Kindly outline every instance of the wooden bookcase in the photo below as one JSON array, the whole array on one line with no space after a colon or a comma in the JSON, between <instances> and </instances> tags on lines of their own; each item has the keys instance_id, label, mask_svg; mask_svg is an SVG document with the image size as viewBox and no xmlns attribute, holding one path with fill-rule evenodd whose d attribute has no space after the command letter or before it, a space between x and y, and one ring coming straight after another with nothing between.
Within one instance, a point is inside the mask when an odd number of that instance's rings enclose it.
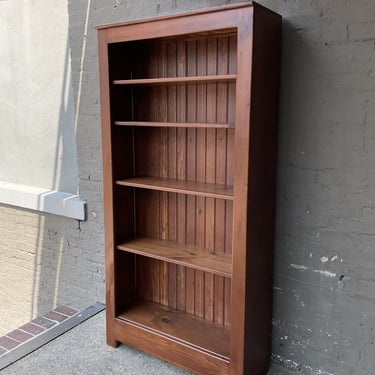
<instances>
[{"instance_id":1,"label":"wooden bookcase","mask_svg":"<svg viewBox=\"0 0 375 375\"><path fill-rule=\"evenodd\" d=\"M152 354L202 375L233 374L261 374L267 371L270 352L274 202L281 17L257 4L241 3L232 5L155 18L98 27L104 186L107 324L107 343L114 346L121 342Z\"/></svg>"}]
</instances>

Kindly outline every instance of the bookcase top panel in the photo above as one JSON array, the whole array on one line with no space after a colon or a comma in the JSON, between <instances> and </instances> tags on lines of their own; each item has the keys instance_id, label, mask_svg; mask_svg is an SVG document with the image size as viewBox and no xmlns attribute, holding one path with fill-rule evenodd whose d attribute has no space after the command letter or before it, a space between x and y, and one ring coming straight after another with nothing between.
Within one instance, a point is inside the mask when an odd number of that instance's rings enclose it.
<instances>
[{"instance_id":1,"label":"bookcase top panel","mask_svg":"<svg viewBox=\"0 0 375 375\"><path fill-rule=\"evenodd\" d=\"M251 33L253 8L252 3L242 3L238 5L232 5L195 11L182 14L176 14L134 21L125 22L98 27L99 39L104 41L108 44L130 41L135 41L159 38L177 38L182 35L191 35L234 34L238 29L243 29L245 34Z\"/></svg>"},{"instance_id":2,"label":"bookcase top panel","mask_svg":"<svg viewBox=\"0 0 375 375\"><path fill-rule=\"evenodd\" d=\"M166 15L155 17L143 18L138 20L134 20L108 24L100 25L96 27L97 30L106 29L124 26L128 26L137 24L142 23L142 24L147 23L151 23L156 21L165 20L188 17L195 15L205 14L226 11L233 9L238 9L251 7L255 4L251 1L246 2L234 4L199 9L188 12L184 12Z\"/></svg>"}]
</instances>

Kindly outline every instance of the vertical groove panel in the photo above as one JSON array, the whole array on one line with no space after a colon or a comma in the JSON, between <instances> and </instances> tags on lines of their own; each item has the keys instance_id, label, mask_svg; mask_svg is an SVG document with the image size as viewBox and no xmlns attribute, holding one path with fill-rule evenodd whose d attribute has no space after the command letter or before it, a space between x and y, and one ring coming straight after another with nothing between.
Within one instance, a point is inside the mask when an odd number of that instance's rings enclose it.
<instances>
[{"instance_id":1,"label":"vertical groove panel","mask_svg":"<svg viewBox=\"0 0 375 375\"><path fill-rule=\"evenodd\" d=\"M234 176L234 129L228 129L227 134L227 149L226 172L226 183L233 186ZM233 202L226 201L226 224L225 247L225 253L232 253L233 229ZM236 73L237 55L237 36L231 36L229 39L228 73L232 74ZM225 290L224 301L224 323L226 326L230 326L231 312L230 308L231 304L231 279L226 278L224 285ZM234 83L228 83L228 109L227 118L229 123L235 124L235 92L236 88Z\"/></svg>"},{"instance_id":2,"label":"vertical groove panel","mask_svg":"<svg viewBox=\"0 0 375 375\"><path fill-rule=\"evenodd\" d=\"M168 240L177 241L177 194L173 193L168 193ZM177 153L176 144L176 128L168 128L168 178L176 178ZM174 308L177 308L177 266L170 263L168 271L168 277L169 281L168 290L168 305ZM176 43L171 42L166 44L167 52L167 77L176 77ZM176 86L168 86L167 91L167 104L168 114L167 112L168 121L172 122L176 121Z\"/></svg>"},{"instance_id":3,"label":"vertical groove panel","mask_svg":"<svg viewBox=\"0 0 375 375\"><path fill-rule=\"evenodd\" d=\"M196 181L196 129L192 128L186 129L187 135L187 173L186 178L190 181ZM196 209L196 197L189 194L186 198L187 202L186 213L186 219L187 227L186 231L187 241L188 244L195 245L196 235L196 219L195 215ZM191 268L186 268L186 312L193 314L195 313L195 270ZM189 122L196 122L197 115L196 111L197 89L196 85L187 85L187 107L186 120ZM196 76L196 40L186 42L187 60L187 70L186 72L188 76Z\"/></svg>"},{"instance_id":4,"label":"vertical groove panel","mask_svg":"<svg viewBox=\"0 0 375 375\"><path fill-rule=\"evenodd\" d=\"M227 129L216 129L216 175L215 182L219 184L226 184L226 161ZM215 252L220 254L224 253L225 245L225 226L226 222L225 201L221 199L216 199L215 204ZM224 324L224 288L225 278L218 276L214 276L214 296L215 300L214 315L214 321L219 324ZM217 83L217 111L216 116L217 122L225 122L227 119L227 101L228 85L225 83ZM227 74L228 70L228 38L219 38L217 49L217 74Z\"/></svg>"},{"instance_id":5,"label":"vertical groove panel","mask_svg":"<svg viewBox=\"0 0 375 375\"><path fill-rule=\"evenodd\" d=\"M177 179L186 180L186 129L182 128L177 128L177 171L176 169ZM177 194L177 242L186 243L186 195L181 194ZM181 266L177 266L177 276L178 280L177 291L177 306L178 310L185 311L186 305L186 292L185 267ZM177 85L177 122L186 122L186 85ZM186 43L183 41L177 41L177 76L186 76Z\"/></svg>"},{"instance_id":6,"label":"vertical groove panel","mask_svg":"<svg viewBox=\"0 0 375 375\"><path fill-rule=\"evenodd\" d=\"M151 164L149 160L145 160L146 169L151 169L148 171L154 175L160 175L161 164L162 162L160 157L161 153L159 136L160 132L156 129L145 129L146 131L151 133L150 148L152 155ZM142 257L140 261L149 263L151 268L152 280L151 289L152 287L152 300L160 304L161 300L162 280L159 279L163 272L162 266L162 262L154 259L147 259L146 257ZM149 108L150 118L156 118L159 112L158 105L159 104L158 97L158 92L159 88L155 86L149 88L150 103ZM160 221L160 214L154 225L155 226L154 233L154 237L160 238L163 221ZM154 191L153 194L149 194L155 202L155 213L160 213L160 193L154 194ZM158 71L158 67L157 63L147 65L150 77L157 77ZM150 52L151 56L150 57L153 61L157 62L156 57L157 55L156 48L151 47ZM148 211L149 206L145 206L145 215L150 215ZM145 195L150 192L145 191ZM145 217L143 214L141 218Z\"/></svg>"},{"instance_id":7,"label":"vertical groove panel","mask_svg":"<svg viewBox=\"0 0 375 375\"><path fill-rule=\"evenodd\" d=\"M236 87L235 83L228 83L228 113L227 117L230 124L235 124L235 113ZM236 74L237 52L237 37L232 35L229 39L229 69L228 74Z\"/></svg>"},{"instance_id":8,"label":"vertical groove panel","mask_svg":"<svg viewBox=\"0 0 375 375\"><path fill-rule=\"evenodd\" d=\"M197 151L196 149L197 161L196 176L197 180L202 182L206 180L206 129L197 129ZM205 246L205 197L196 197L196 245L202 248ZM205 279L204 272L196 270L195 279L195 314L200 317L205 317ZM207 122L207 117L206 105L207 99L207 89L206 84L197 84L197 122ZM197 75L205 75L207 72L206 56L207 50L207 41L200 38L197 42Z\"/></svg>"},{"instance_id":9,"label":"vertical groove panel","mask_svg":"<svg viewBox=\"0 0 375 375\"><path fill-rule=\"evenodd\" d=\"M206 182L211 183L215 183L216 177L216 129L207 129L206 148ZM215 251L215 198L206 198L206 248ZM212 273L205 273L205 318L211 321L215 320L214 319L214 277ZM211 123L216 122L217 86L217 83L207 84L207 122ZM217 74L217 39L211 38L207 40L207 75L213 75Z\"/></svg>"},{"instance_id":10,"label":"vertical groove panel","mask_svg":"<svg viewBox=\"0 0 375 375\"><path fill-rule=\"evenodd\" d=\"M168 133L167 129L163 128L160 131L160 177L168 177ZM160 233L160 239L168 239L168 192L160 192ZM163 305L168 305L168 284L169 286L168 274L169 264L165 262L162 262L160 272L160 283L161 287L160 290L161 293L160 300ZM167 121L167 88L164 86L158 86L158 108L157 121ZM165 77L167 68L166 61L166 45L157 43L156 47L158 52L157 61L158 63L157 68L157 77Z\"/></svg>"},{"instance_id":11,"label":"vertical groove panel","mask_svg":"<svg viewBox=\"0 0 375 375\"><path fill-rule=\"evenodd\" d=\"M233 185L233 151L234 129L180 128L136 128L136 174L173 178L184 180ZM219 199L198 197L188 195L162 192L152 193L145 191L138 196L138 217L154 217L150 219L136 220L141 232L146 235L204 247L218 254L232 252L233 202ZM148 274L150 286L145 290L144 282L140 284L141 293L154 301L227 326L230 319L230 279L186 267L140 258L141 266L139 272ZM220 83L161 86L146 89L147 115L151 121L172 122L192 122L223 123L234 120L234 99L230 97L236 84ZM236 73L236 41L234 37L221 36L202 39L157 42L149 52L149 56L154 56L157 63L152 67L148 67L147 74L152 77L171 77ZM157 210L155 215L146 214L145 210L149 206Z\"/></svg>"}]
</instances>

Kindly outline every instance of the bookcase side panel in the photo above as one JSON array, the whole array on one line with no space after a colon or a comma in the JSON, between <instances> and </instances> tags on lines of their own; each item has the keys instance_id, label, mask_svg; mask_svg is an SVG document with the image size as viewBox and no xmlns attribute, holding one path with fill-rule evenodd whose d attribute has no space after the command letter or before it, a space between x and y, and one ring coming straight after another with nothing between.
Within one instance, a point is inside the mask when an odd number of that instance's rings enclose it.
<instances>
[{"instance_id":1,"label":"bookcase side panel","mask_svg":"<svg viewBox=\"0 0 375 375\"><path fill-rule=\"evenodd\" d=\"M254 6L254 27L252 85L252 102L250 136L250 163L249 186L248 246L246 292L246 322L245 371L258 373L267 371L271 350L272 287L275 190L276 168L276 155L280 56L281 28L281 17L261 7ZM262 289L252 287L255 285L262 285Z\"/></svg>"},{"instance_id":2,"label":"bookcase side panel","mask_svg":"<svg viewBox=\"0 0 375 375\"><path fill-rule=\"evenodd\" d=\"M253 7L241 10L238 26L237 45L237 65L235 130L234 151L234 177L233 236L233 273L231 289L231 336L236 340L231 340L230 365L230 375L236 375L250 373L245 371L244 365L245 361L245 351L246 287L246 280L247 242L248 200L249 149L250 137L251 72L252 67Z\"/></svg>"}]
</instances>

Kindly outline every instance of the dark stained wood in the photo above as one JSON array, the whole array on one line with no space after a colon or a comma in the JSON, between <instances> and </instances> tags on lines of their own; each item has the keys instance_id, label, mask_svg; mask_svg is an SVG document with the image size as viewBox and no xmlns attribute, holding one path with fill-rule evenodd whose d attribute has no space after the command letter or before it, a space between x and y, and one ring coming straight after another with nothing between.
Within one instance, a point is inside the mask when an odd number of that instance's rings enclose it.
<instances>
[{"instance_id":1,"label":"dark stained wood","mask_svg":"<svg viewBox=\"0 0 375 375\"><path fill-rule=\"evenodd\" d=\"M226 9L225 16L223 16L223 12L211 12L204 15L205 20L204 24L198 21L198 18L203 18L198 14L192 14L189 16L186 12L185 16L168 18L168 25L163 18L149 20L146 27L145 21L141 22L137 22L119 27L111 27L107 29L107 39L109 43L114 43L126 41L133 41L147 39L149 38L178 36L178 35L202 33L208 36L224 34L233 34L239 24L243 23L244 20L240 10L234 8L232 9ZM249 3L245 5L249 6ZM131 29L129 33L129 28Z\"/></svg>"},{"instance_id":2,"label":"dark stained wood","mask_svg":"<svg viewBox=\"0 0 375 375\"><path fill-rule=\"evenodd\" d=\"M234 137L235 131L231 129L227 131L227 157L226 180L226 184L232 184L234 180L234 156L235 152L234 147ZM225 216L226 222L225 245L225 253L233 253L232 244L234 243L233 238L233 227L234 223L233 216L233 202L226 202ZM224 297L225 301L224 312L224 323L226 326L230 326L231 316L231 300L232 295L231 291L232 285L231 280L225 278L224 285ZM229 36L228 41L229 56L228 63L228 72L232 73L236 72L237 64L237 37ZM228 111L227 116L229 121L234 121L236 108L235 109L236 99L236 88L235 84L231 83L228 86L228 101L227 105Z\"/></svg>"},{"instance_id":3,"label":"dark stained wood","mask_svg":"<svg viewBox=\"0 0 375 375\"><path fill-rule=\"evenodd\" d=\"M159 332L147 329L147 326L142 326L135 324L131 321L116 318L113 323L113 327L116 331L119 337L127 337L126 343L133 347L147 352L151 354L192 371L197 374L214 375L223 375L228 374L229 368L228 360L212 354L195 346L189 345L172 337L160 334ZM157 345L154 344L157 340Z\"/></svg>"},{"instance_id":4,"label":"dark stained wood","mask_svg":"<svg viewBox=\"0 0 375 375\"><path fill-rule=\"evenodd\" d=\"M197 161L196 166L196 175L197 181L206 181L206 128L198 128L196 136L196 157ZM195 241L197 246L203 248L205 247L205 217L206 209L204 197L196 196L196 216L195 220L197 228ZM204 317L205 313L205 274L200 271L195 271L195 314L199 317ZM206 84L198 84L197 89L196 117L198 122L207 122L207 95ZM196 69L198 75L205 75L207 72L206 56L207 52L207 42L204 38L197 40L197 53Z\"/></svg>"},{"instance_id":5,"label":"dark stained wood","mask_svg":"<svg viewBox=\"0 0 375 375\"><path fill-rule=\"evenodd\" d=\"M187 143L186 178L190 181L196 181L196 166L197 162L196 157L196 128L187 128L186 131ZM195 215L196 209L196 196L187 195L186 200L186 243L190 245L195 245L196 230L200 228L196 228L196 219ZM190 314L195 314L195 269L190 267L186 267L186 312ZM186 122L196 122L197 113L196 109L197 87L196 85L188 85L186 95ZM196 65L197 53L196 49L197 41L195 40L186 41L186 74L189 76L195 76L197 73ZM229 262L227 259L225 263Z\"/></svg>"},{"instance_id":6,"label":"dark stained wood","mask_svg":"<svg viewBox=\"0 0 375 375\"><path fill-rule=\"evenodd\" d=\"M216 180L216 129L207 129L206 134L206 182L215 184ZM215 200L212 198L206 198L206 204L205 237L205 247L215 252ZM215 295L215 279L214 275L210 273L205 273L205 318L210 321L214 321ZM216 118L217 102L217 83L208 83L206 88L207 92L207 103L206 114L208 122L217 122ZM206 59L208 75L217 75L217 39L207 39L207 55Z\"/></svg>"},{"instance_id":7,"label":"dark stained wood","mask_svg":"<svg viewBox=\"0 0 375 375\"><path fill-rule=\"evenodd\" d=\"M187 194L192 195L231 200L233 199L233 188L222 184L207 183L164 178L150 177L138 177L129 179L116 181L116 184L120 185L163 191Z\"/></svg>"},{"instance_id":8,"label":"dark stained wood","mask_svg":"<svg viewBox=\"0 0 375 375\"><path fill-rule=\"evenodd\" d=\"M149 122L141 121L115 121L113 124L121 126L144 126L149 127L147 126L156 127L172 127L195 128L229 128L234 127L234 124L224 123L207 123L185 122L155 122L147 121Z\"/></svg>"},{"instance_id":9,"label":"dark stained wood","mask_svg":"<svg viewBox=\"0 0 375 375\"><path fill-rule=\"evenodd\" d=\"M223 129L216 129L216 165L215 184L226 184L227 154L227 130ZM226 219L226 201L217 199L215 202L215 250L216 254L224 254L225 249ZM231 301L225 298L230 296L225 296L225 278L214 276L214 292L215 298L214 317L214 321L220 324L224 324L224 314L225 304ZM218 74L228 74L229 50L229 38L220 38L217 44L217 70ZM218 122L227 121L228 85L219 83L217 85L217 99L216 118Z\"/></svg>"},{"instance_id":10,"label":"dark stained wood","mask_svg":"<svg viewBox=\"0 0 375 375\"><path fill-rule=\"evenodd\" d=\"M270 343L272 288L272 267L278 75L280 54L280 17L258 5L249 2L239 4L107 26L99 28L99 53L101 94L106 272L107 342L114 347L121 341L202 375L237 375L266 373L270 355Z\"/></svg>"},{"instance_id":11,"label":"dark stained wood","mask_svg":"<svg viewBox=\"0 0 375 375\"><path fill-rule=\"evenodd\" d=\"M259 373L267 371L268 363L271 353L271 327L269 323L272 317L272 271L274 240L274 220L277 136L278 98L280 62L281 17L262 7L254 5L252 86L251 91L252 103L250 115L250 143L248 191L248 214L248 222L246 235L247 239L247 255L246 264L247 268L246 289L246 302L245 313L246 317L245 334L246 339L244 371L250 373ZM261 285L267 293L261 293L255 290L251 285ZM262 48L266 45L273 46L273 48ZM257 252L249 250L257 248Z\"/></svg>"},{"instance_id":12,"label":"dark stained wood","mask_svg":"<svg viewBox=\"0 0 375 375\"><path fill-rule=\"evenodd\" d=\"M160 167L159 176L162 178L168 178L168 129L164 126L159 136L160 142ZM161 228L160 237L163 241L168 239L169 222L168 213L168 193L163 191L160 195L160 206L159 217ZM169 264L166 262L161 262L160 274L161 294L161 298L160 303L164 305L168 306L169 294ZM158 110L157 118L161 120L165 123L168 119L167 87L163 86L159 86L157 94L157 112ZM165 44L162 44L161 47L157 46L156 52L158 64L156 73L157 77L163 77L167 76L167 49Z\"/></svg>"},{"instance_id":13,"label":"dark stained wood","mask_svg":"<svg viewBox=\"0 0 375 375\"><path fill-rule=\"evenodd\" d=\"M177 160L176 171L177 179L186 180L187 155L186 132L186 128L176 128L177 138ZM177 194L177 242L186 243L186 194ZM177 266L177 309L181 311L186 311L186 272L185 267ZM177 114L177 122L182 122L186 121L186 85L177 85L177 92L176 102ZM182 77L186 76L186 44L182 41L177 41L176 58L177 76Z\"/></svg>"},{"instance_id":14,"label":"dark stained wood","mask_svg":"<svg viewBox=\"0 0 375 375\"><path fill-rule=\"evenodd\" d=\"M199 76L195 76L191 77L182 75L177 77L159 78L140 79L118 80L114 80L112 83L115 85L175 85L179 85L199 83L204 83L224 81L226 82L235 81L237 75L233 74L226 75L219 75ZM186 57L181 57L182 60ZM178 66L181 67L181 65Z\"/></svg>"},{"instance_id":15,"label":"dark stained wood","mask_svg":"<svg viewBox=\"0 0 375 375\"><path fill-rule=\"evenodd\" d=\"M228 360L229 350L229 344L225 345L229 340L229 330L224 327L210 323L204 320L154 303L144 302L136 303L117 317L133 324L156 332L157 333L196 348L202 351L218 357L224 360Z\"/></svg>"},{"instance_id":16,"label":"dark stained wood","mask_svg":"<svg viewBox=\"0 0 375 375\"><path fill-rule=\"evenodd\" d=\"M235 180L234 191L235 195L233 211L234 220L233 233L233 271L231 297L231 331L237 342L231 342L231 375L244 374L248 373L245 369L245 356L246 336L244 323L247 318L245 313L246 309L246 292L245 288L247 273L246 261L248 249L247 244L248 214L253 215L254 213L248 212L248 199L249 193L247 187L249 172L250 134L250 114L250 102L252 67L252 43L253 7L242 10L242 14L247 21L238 26L238 43L237 48L241 53L241 58L237 58L237 73L240 77L236 83L236 127L234 145L235 150L234 157L234 176Z\"/></svg>"},{"instance_id":17,"label":"dark stained wood","mask_svg":"<svg viewBox=\"0 0 375 375\"><path fill-rule=\"evenodd\" d=\"M168 148L168 178L173 179L177 178L177 128L167 128ZM168 231L168 239L177 242L177 193L168 193L168 219L169 224ZM168 289L169 287L168 302L169 306L176 309L177 305L178 282L177 281L177 264L169 264L168 274L169 276L169 280ZM176 62L177 46L175 40L169 43L166 43L167 57L166 65L167 77L176 77L177 73L177 66ZM176 86L167 86L167 122L177 122L177 111L176 100L177 96L176 91Z\"/></svg>"},{"instance_id":18,"label":"dark stained wood","mask_svg":"<svg viewBox=\"0 0 375 375\"><path fill-rule=\"evenodd\" d=\"M211 7L203 9L193 10L189 12L172 14L168 15L155 17L151 17L146 19L125 21L126 22L119 22L115 23L96 26L97 30L113 28L120 28L123 26L131 26L135 24L140 24L163 21L168 20L190 17L196 15L203 15L208 13L212 13L216 14L217 12L226 11L228 14L228 11L233 9L236 10L240 8L246 8L252 5L252 1L249 1L245 4L241 3L237 4L232 4L224 6ZM203 27L199 35L207 33L220 33L223 31L212 28L212 30ZM178 33L173 32L169 34L174 38ZM227 30L224 31L227 32Z\"/></svg>"},{"instance_id":19,"label":"dark stained wood","mask_svg":"<svg viewBox=\"0 0 375 375\"><path fill-rule=\"evenodd\" d=\"M231 256L226 254L215 254L206 249L202 249L192 245L182 244L171 241L142 237L128 241L117 246L118 249L137 254L185 266L219 275L226 277L231 277L232 272L231 263Z\"/></svg>"}]
</instances>

